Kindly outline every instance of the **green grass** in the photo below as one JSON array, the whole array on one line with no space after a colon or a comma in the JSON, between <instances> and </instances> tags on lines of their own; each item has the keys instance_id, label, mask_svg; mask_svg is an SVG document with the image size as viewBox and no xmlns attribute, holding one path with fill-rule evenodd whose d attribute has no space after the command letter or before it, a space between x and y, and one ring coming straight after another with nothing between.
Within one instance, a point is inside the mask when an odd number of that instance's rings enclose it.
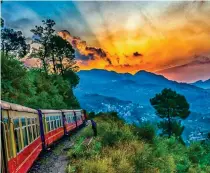
<instances>
[{"instance_id":1,"label":"green grass","mask_svg":"<svg viewBox=\"0 0 210 173\"><path fill-rule=\"evenodd\" d=\"M195 143L188 147L184 146L181 142L174 137L170 138L155 136L155 128L150 124L145 124L141 127L137 127L132 125L128 125L118 118L116 114L111 113L101 114L95 118L94 118L97 123L98 129L98 135L88 147L82 144L86 137L92 136L93 134L91 126L84 128L81 133L76 139L73 149L68 151L69 160L69 164L67 168L68 173L78 172L93 173L166 173L171 173L175 172L182 173L186 172L193 173L206 173L210 172L210 148L209 144L205 144Z\"/></svg>"}]
</instances>

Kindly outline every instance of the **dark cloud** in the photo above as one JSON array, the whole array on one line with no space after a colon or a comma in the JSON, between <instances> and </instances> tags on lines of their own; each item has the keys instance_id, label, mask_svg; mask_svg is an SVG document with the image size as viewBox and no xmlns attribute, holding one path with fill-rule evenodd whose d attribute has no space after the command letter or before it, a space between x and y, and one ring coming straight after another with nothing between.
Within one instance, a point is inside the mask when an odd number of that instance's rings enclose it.
<instances>
[{"instance_id":1,"label":"dark cloud","mask_svg":"<svg viewBox=\"0 0 210 173\"><path fill-rule=\"evenodd\" d=\"M73 46L76 51L76 58L85 61L98 59L102 59L108 62L109 66L110 64L111 66L112 62L107 52L100 48L87 46L87 43L79 37L72 36L68 31L64 30L61 31L57 33L61 36L61 37L65 39L69 42L70 42L72 46Z\"/></svg>"},{"instance_id":2,"label":"dark cloud","mask_svg":"<svg viewBox=\"0 0 210 173\"><path fill-rule=\"evenodd\" d=\"M106 52L102 49L100 48L90 47L86 47L87 52L88 51L90 51L94 54L98 54L97 55L103 58L107 56Z\"/></svg>"},{"instance_id":3,"label":"dark cloud","mask_svg":"<svg viewBox=\"0 0 210 173\"><path fill-rule=\"evenodd\" d=\"M133 56L138 57L140 57L144 55L138 52L135 52L134 51Z\"/></svg>"},{"instance_id":4,"label":"dark cloud","mask_svg":"<svg viewBox=\"0 0 210 173\"><path fill-rule=\"evenodd\" d=\"M207 56L195 55L192 62L187 65L191 64L190 65L207 64L210 64L210 57Z\"/></svg>"}]
</instances>

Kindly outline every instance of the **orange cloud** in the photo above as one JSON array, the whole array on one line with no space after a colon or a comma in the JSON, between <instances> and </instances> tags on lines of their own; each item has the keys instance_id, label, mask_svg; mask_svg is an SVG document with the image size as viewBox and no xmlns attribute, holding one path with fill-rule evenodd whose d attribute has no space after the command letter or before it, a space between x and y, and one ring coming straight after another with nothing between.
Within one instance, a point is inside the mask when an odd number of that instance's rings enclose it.
<instances>
[{"instance_id":1,"label":"orange cloud","mask_svg":"<svg viewBox=\"0 0 210 173\"><path fill-rule=\"evenodd\" d=\"M208 56L210 53L210 24L208 23L210 14L210 2L151 2L142 7L143 2L130 3L122 2L120 3L114 3L102 6L100 3L96 6L98 10L97 10L92 14L87 13L89 9L88 5L94 8L94 4L88 3L84 6L77 5L78 9L95 36L95 42L87 37L87 41L91 46L89 45L79 37L74 37L66 31L59 32L60 36L69 41L76 50L77 62L81 70L86 69L86 70L94 68L112 70L123 73L128 72L133 74L140 70L145 70L153 72L156 72L190 63L193 61L194 55ZM164 75L179 80L184 80L179 77L175 77L176 74L168 73L164 73ZM201 72L198 76L207 72L206 70L202 72L202 64L198 68ZM113 14L113 7L115 12L110 19L111 10ZM188 80L186 73L185 80ZM188 75L191 71L187 71Z\"/></svg>"}]
</instances>

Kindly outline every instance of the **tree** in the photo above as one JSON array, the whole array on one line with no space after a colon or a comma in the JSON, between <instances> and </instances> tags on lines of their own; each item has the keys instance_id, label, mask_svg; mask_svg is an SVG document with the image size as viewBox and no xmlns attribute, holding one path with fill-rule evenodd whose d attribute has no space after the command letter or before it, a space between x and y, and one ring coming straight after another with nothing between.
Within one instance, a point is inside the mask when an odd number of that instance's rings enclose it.
<instances>
[{"instance_id":1,"label":"tree","mask_svg":"<svg viewBox=\"0 0 210 173\"><path fill-rule=\"evenodd\" d=\"M2 100L3 100L15 103L24 104L25 104L27 99L32 97L34 93L33 90L33 85L32 87L29 79L27 75L27 70L24 66L23 63L16 59L14 56L10 55L4 55L6 56L1 56L1 87L2 91L1 94Z\"/></svg>"},{"instance_id":2,"label":"tree","mask_svg":"<svg viewBox=\"0 0 210 173\"><path fill-rule=\"evenodd\" d=\"M10 53L14 54L16 56L22 57L26 54L29 49L29 45L27 43L26 45L26 40L21 31L16 31L12 29L3 27L1 30L1 48L3 55L8 55Z\"/></svg>"},{"instance_id":3,"label":"tree","mask_svg":"<svg viewBox=\"0 0 210 173\"><path fill-rule=\"evenodd\" d=\"M2 18L0 18L1 22L1 27L4 27L4 19Z\"/></svg>"},{"instance_id":4,"label":"tree","mask_svg":"<svg viewBox=\"0 0 210 173\"><path fill-rule=\"evenodd\" d=\"M53 28L55 24L55 23L53 20L49 19L42 21L43 25L44 26L35 26L35 29L31 29L31 31L34 35L33 36L34 42L39 44L41 46L37 49L34 49L32 55L33 57L40 58L42 62L44 70L47 75L48 71L48 63L51 50L50 49L50 44L51 38L52 38L55 31Z\"/></svg>"},{"instance_id":5,"label":"tree","mask_svg":"<svg viewBox=\"0 0 210 173\"><path fill-rule=\"evenodd\" d=\"M74 109L81 108L79 104L73 93L71 86L67 80L64 80L62 76L55 74L47 75L43 75L46 73L37 69L28 69L14 56L9 55L7 56L2 56L1 63L2 63L1 76L1 86L2 90L1 94L2 100L27 106L36 109L40 108L45 109Z\"/></svg>"},{"instance_id":6,"label":"tree","mask_svg":"<svg viewBox=\"0 0 210 173\"><path fill-rule=\"evenodd\" d=\"M161 93L156 95L154 98L150 99L150 101L151 105L155 108L156 112L157 115L161 118L166 118L168 123L168 134L169 138L171 137L172 127L172 123L171 125L172 118L178 117L179 118L184 119L188 117L190 113L189 109L189 105L186 99L183 95L181 95L170 89L163 89Z\"/></svg>"},{"instance_id":7,"label":"tree","mask_svg":"<svg viewBox=\"0 0 210 173\"><path fill-rule=\"evenodd\" d=\"M79 83L79 78L75 72L79 71L78 70L78 66L76 65L75 56L75 51L69 42L68 42L59 36L55 35L51 38L50 45L50 46L53 68L54 73L60 74L66 79L70 82L71 86L74 87Z\"/></svg>"},{"instance_id":8,"label":"tree","mask_svg":"<svg viewBox=\"0 0 210 173\"><path fill-rule=\"evenodd\" d=\"M184 142L181 136L184 130L184 126L181 123L181 121L173 120L171 122L171 133L179 140L184 144ZM168 121L162 121L157 124L159 126L157 127L161 129L161 134L159 135L163 136L168 135Z\"/></svg>"},{"instance_id":9,"label":"tree","mask_svg":"<svg viewBox=\"0 0 210 173\"><path fill-rule=\"evenodd\" d=\"M76 65L75 56L75 51L69 42L60 37L61 36L54 35L51 39L51 48L52 52L51 52L54 58L52 59L53 61L54 66L54 70L56 73L56 69L55 71L56 67L57 69L62 76L64 76L65 71L71 70L75 72L79 69L78 68Z\"/></svg>"}]
</instances>

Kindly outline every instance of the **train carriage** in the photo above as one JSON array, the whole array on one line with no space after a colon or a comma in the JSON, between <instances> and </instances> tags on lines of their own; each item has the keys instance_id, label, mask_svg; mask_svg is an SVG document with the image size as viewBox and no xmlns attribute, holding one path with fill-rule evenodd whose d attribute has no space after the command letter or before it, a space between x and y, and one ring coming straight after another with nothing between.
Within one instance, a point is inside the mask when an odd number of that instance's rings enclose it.
<instances>
[{"instance_id":1,"label":"train carriage","mask_svg":"<svg viewBox=\"0 0 210 173\"><path fill-rule=\"evenodd\" d=\"M39 117L40 115L43 122L43 126L44 132L45 147L46 147L50 145L55 141L61 138L64 134L64 128L63 123L64 123L62 115L62 112L59 110L39 110Z\"/></svg>"},{"instance_id":2,"label":"train carriage","mask_svg":"<svg viewBox=\"0 0 210 173\"><path fill-rule=\"evenodd\" d=\"M1 101L1 139L1 143L3 150L3 163L6 165L3 165L5 171L12 173L14 172L19 173L27 172L32 165L34 161L38 156L42 149L42 144L40 136L40 127L39 118L37 110L14 104L9 103L7 102Z\"/></svg>"},{"instance_id":3,"label":"train carriage","mask_svg":"<svg viewBox=\"0 0 210 173\"><path fill-rule=\"evenodd\" d=\"M1 166L1 173L25 173L29 170L33 163L37 158L41 151L59 139L64 136L64 132L68 133L73 130L82 125L85 119L84 112L83 110L37 110L26 107L19 105L1 101Z\"/></svg>"},{"instance_id":4,"label":"train carriage","mask_svg":"<svg viewBox=\"0 0 210 173\"><path fill-rule=\"evenodd\" d=\"M76 119L75 114L73 110L62 110L63 118L64 118L64 122L65 126L64 125L65 134L67 134L71 131L75 129L76 129L77 125L76 127Z\"/></svg>"},{"instance_id":5,"label":"train carriage","mask_svg":"<svg viewBox=\"0 0 210 173\"><path fill-rule=\"evenodd\" d=\"M76 116L77 122L77 126L81 126L82 125L84 120L83 121L84 114L83 116L83 111L81 110L74 110Z\"/></svg>"},{"instance_id":6,"label":"train carriage","mask_svg":"<svg viewBox=\"0 0 210 173\"><path fill-rule=\"evenodd\" d=\"M65 134L67 134L71 131L75 129L77 127L81 126L83 123L85 119L84 118L83 114L83 110L62 110L63 115L65 124L64 128L65 132Z\"/></svg>"}]
</instances>

